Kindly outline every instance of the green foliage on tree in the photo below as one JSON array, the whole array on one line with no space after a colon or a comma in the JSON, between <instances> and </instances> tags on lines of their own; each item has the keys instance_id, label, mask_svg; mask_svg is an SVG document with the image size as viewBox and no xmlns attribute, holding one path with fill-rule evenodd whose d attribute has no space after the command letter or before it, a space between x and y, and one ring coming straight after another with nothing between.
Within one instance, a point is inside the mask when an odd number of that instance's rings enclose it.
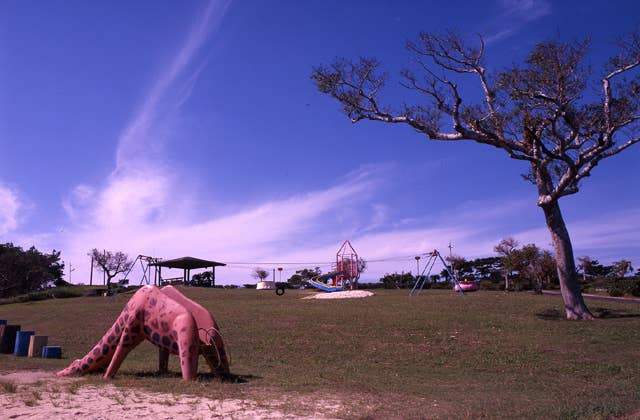
<instances>
[{"instance_id":1,"label":"green foliage on tree","mask_svg":"<svg viewBox=\"0 0 640 420\"><path fill-rule=\"evenodd\" d=\"M631 261L623 259L622 260L616 261L612 263L612 274L618 277L625 277L629 273L633 272L633 269Z\"/></svg>"},{"instance_id":2,"label":"green foliage on tree","mask_svg":"<svg viewBox=\"0 0 640 420\"><path fill-rule=\"evenodd\" d=\"M518 241L510 237L508 237L501 240L499 244L494 247L494 251L498 254L502 265L502 270L505 280L505 290L509 290L509 282L511 274L517 269L517 263L513 252L519 245Z\"/></svg>"},{"instance_id":3,"label":"green foliage on tree","mask_svg":"<svg viewBox=\"0 0 640 420\"><path fill-rule=\"evenodd\" d=\"M39 290L54 284L61 284L63 275L64 265L60 260L60 252L54 250L49 254L43 253L32 247L25 251L20 246L15 246L11 243L0 244L0 297L9 297Z\"/></svg>"},{"instance_id":4,"label":"green foliage on tree","mask_svg":"<svg viewBox=\"0 0 640 420\"><path fill-rule=\"evenodd\" d=\"M322 274L320 267L316 267L312 269L308 268L305 268L301 270L297 270L292 276L287 279L287 283L293 287L299 287L303 285L306 281L314 278Z\"/></svg>"},{"instance_id":5,"label":"green foliage on tree","mask_svg":"<svg viewBox=\"0 0 640 420\"><path fill-rule=\"evenodd\" d=\"M204 272L193 275L191 279L191 285L199 287L215 287L215 279L212 271L204 271Z\"/></svg>"},{"instance_id":6,"label":"green foliage on tree","mask_svg":"<svg viewBox=\"0 0 640 420\"><path fill-rule=\"evenodd\" d=\"M383 287L386 289L407 288L411 287L415 284L416 278L410 273L401 273L403 274L396 273L391 274L385 274L379 281L383 283Z\"/></svg>"},{"instance_id":7,"label":"green foliage on tree","mask_svg":"<svg viewBox=\"0 0 640 420\"><path fill-rule=\"evenodd\" d=\"M596 259L592 258L588 256L585 256L578 259L580 261L579 265L583 272L586 281L586 277L605 277L610 276L613 270L613 266L606 266L602 264Z\"/></svg>"}]
</instances>

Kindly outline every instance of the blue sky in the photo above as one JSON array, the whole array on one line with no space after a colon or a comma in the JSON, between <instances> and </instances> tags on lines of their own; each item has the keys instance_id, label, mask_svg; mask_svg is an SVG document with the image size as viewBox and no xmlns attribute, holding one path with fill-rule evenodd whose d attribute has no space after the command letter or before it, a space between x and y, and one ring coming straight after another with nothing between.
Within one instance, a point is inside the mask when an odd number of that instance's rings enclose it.
<instances>
[{"instance_id":1,"label":"blue sky","mask_svg":"<svg viewBox=\"0 0 640 420\"><path fill-rule=\"evenodd\" d=\"M250 266L284 267L283 278L304 265L283 263L330 263L342 242L348 238L363 258L371 261L365 278L374 280L386 272L414 270L413 255L454 244L454 253L470 258L493 255L493 246L506 235L550 249L542 212L535 206L536 190L519 176L527 170L523 163L510 160L502 152L471 143L438 144L405 127L363 122L351 125L335 101L318 93L309 77L313 67L339 57L376 56L393 78L385 95L389 102L400 103L407 94L397 84L397 72L410 63L403 44L421 31L459 30L466 35L485 34L488 65L497 70L521 60L537 41L557 37L567 40L591 36L593 46L589 61L596 75L612 51L614 38L639 26L640 7L635 2L518 0L423 2L395 1L198 1L174 2L4 1L0 5L0 241L58 251L73 269L72 281L87 281L90 262L86 254L92 247L172 258L187 255L235 263L217 272L220 283L250 283ZM588 255L607 263L624 257L640 267L640 147L635 147L601 164L585 182L580 193L561 202L577 256Z\"/></svg>"}]
</instances>

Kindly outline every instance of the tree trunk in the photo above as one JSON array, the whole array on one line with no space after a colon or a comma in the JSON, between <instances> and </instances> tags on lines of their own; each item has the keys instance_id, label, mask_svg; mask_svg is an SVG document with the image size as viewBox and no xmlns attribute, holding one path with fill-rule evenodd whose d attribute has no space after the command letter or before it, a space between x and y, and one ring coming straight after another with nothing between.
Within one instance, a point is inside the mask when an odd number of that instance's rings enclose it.
<instances>
[{"instance_id":1,"label":"tree trunk","mask_svg":"<svg viewBox=\"0 0 640 420\"><path fill-rule=\"evenodd\" d=\"M548 228L550 232L556 256L557 268L559 281L567 318L576 320L585 319L590 320L594 318L586 306L582 296L575 266L574 258L571 241L562 216L560 206L555 200L542 206Z\"/></svg>"}]
</instances>

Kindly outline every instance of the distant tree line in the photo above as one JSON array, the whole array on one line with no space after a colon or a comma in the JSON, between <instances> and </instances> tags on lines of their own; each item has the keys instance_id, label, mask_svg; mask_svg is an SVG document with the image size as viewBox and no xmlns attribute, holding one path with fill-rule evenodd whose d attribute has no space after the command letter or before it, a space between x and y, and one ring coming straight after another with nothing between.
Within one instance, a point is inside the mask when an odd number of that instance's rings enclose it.
<instances>
[{"instance_id":1,"label":"distant tree line","mask_svg":"<svg viewBox=\"0 0 640 420\"><path fill-rule=\"evenodd\" d=\"M536 244L528 244L521 246L514 238L504 238L493 248L498 256L478 258L469 261L461 256L453 255L446 258L450 269L459 280L471 280L481 282L481 287L488 289L517 290L533 290L540 293L543 288L554 288L559 287L559 280L557 274L556 260L553 254L548 250L541 249ZM588 256L578 258L577 266L581 272L583 284L598 279L621 280L634 270L630 261L623 259L614 262L610 265L602 265L595 259ZM379 281L384 288L412 288L416 281L423 279L408 273L386 273ZM427 287L450 287L451 280L447 268L438 273L434 273L429 276ZM633 294L636 289L635 283L631 282L629 287L623 287ZM621 288L609 285L604 288L617 292ZM635 275L640 277L640 269ZM624 283L618 282L619 286Z\"/></svg>"},{"instance_id":2,"label":"distant tree line","mask_svg":"<svg viewBox=\"0 0 640 420\"><path fill-rule=\"evenodd\" d=\"M60 259L60 252L55 250L49 254L40 252L33 246L26 250L11 243L0 244L0 298L10 297L34 291L40 290L53 285L60 285L64 283L63 279L64 265Z\"/></svg>"}]
</instances>

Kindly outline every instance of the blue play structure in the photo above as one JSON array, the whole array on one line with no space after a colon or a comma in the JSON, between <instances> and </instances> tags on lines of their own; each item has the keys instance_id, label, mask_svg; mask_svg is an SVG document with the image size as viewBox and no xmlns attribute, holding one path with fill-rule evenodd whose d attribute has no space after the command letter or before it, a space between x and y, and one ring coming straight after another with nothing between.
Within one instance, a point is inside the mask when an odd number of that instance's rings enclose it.
<instances>
[{"instance_id":1,"label":"blue play structure","mask_svg":"<svg viewBox=\"0 0 640 420\"><path fill-rule=\"evenodd\" d=\"M7 354L12 354L19 357L29 357L58 358L62 358L62 346L47 346L48 336L37 336L34 331L22 331L20 325L9 325L6 320L0 320L0 353Z\"/></svg>"},{"instance_id":2,"label":"blue play structure","mask_svg":"<svg viewBox=\"0 0 640 420\"><path fill-rule=\"evenodd\" d=\"M28 354L29 345L31 336L35 335L35 331L17 331L16 335L16 339L14 349L14 355L17 356L26 357Z\"/></svg>"},{"instance_id":3,"label":"blue play structure","mask_svg":"<svg viewBox=\"0 0 640 420\"><path fill-rule=\"evenodd\" d=\"M344 290L342 285L334 285L328 284L327 280L346 274L346 271L335 271L319 276L315 277L307 281L307 284L313 287L326 292L335 292Z\"/></svg>"},{"instance_id":4,"label":"blue play structure","mask_svg":"<svg viewBox=\"0 0 640 420\"><path fill-rule=\"evenodd\" d=\"M44 346L42 349L42 358L53 359L58 359L62 358L62 347L60 346Z\"/></svg>"}]
</instances>

